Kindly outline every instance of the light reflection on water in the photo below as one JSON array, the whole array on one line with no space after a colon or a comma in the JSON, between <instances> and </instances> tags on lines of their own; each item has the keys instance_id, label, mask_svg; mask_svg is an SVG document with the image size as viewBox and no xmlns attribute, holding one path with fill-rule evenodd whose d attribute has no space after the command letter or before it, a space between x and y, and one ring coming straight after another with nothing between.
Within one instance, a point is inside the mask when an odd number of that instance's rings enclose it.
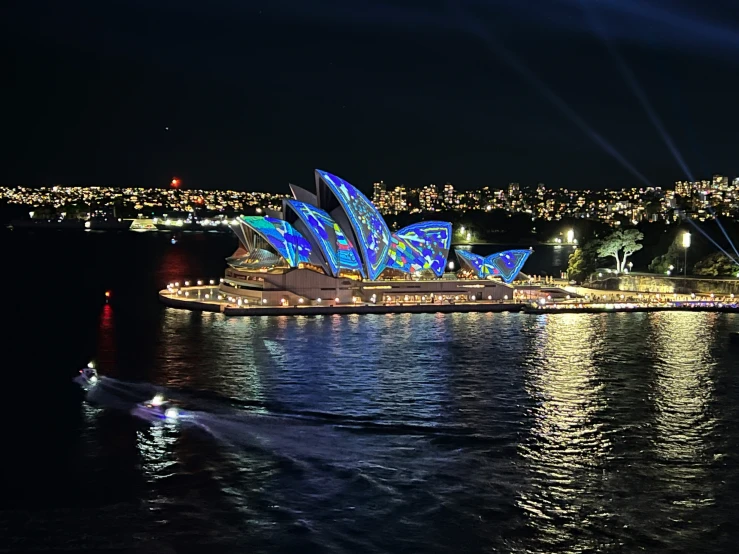
<instances>
[{"instance_id":1,"label":"light reflection on water","mask_svg":"<svg viewBox=\"0 0 739 554\"><path fill-rule=\"evenodd\" d=\"M648 485L661 493L653 504L652 522L659 523L659 531L643 530L664 540L671 534L680 533L684 541L700 545L701 535L706 532L704 519L715 517L716 487L720 485L714 474L717 457L721 455L720 438L716 436L718 424L715 402L715 383L718 361L712 354L713 339L720 316L712 313L698 314L660 313L650 315L650 326L654 357L654 373L651 397L654 413L653 432L650 436L655 457L651 462L658 470L653 472L654 482Z\"/></svg>"},{"instance_id":2,"label":"light reflection on water","mask_svg":"<svg viewBox=\"0 0 739 554\"><path fill-rule=\"evenodd\" d=\"M719 314L706 313L690 318L685 313L653 313L653 328L655 363L654 403L656 411L654 447L661 460L667 462L682 462L671 467L687 474L683 476L688 478L690 472L704 469L702 462L707 454L706 449L716 424L711 405L714 391L713 376L717 362L711 356L710 339Z\"/></svg>"},{"instance_id":3,"label":"light reflection on water","mask_svg":"<svg viewBox=\"0 0 739 554\"><path fill-rule=\"evenodd\" d=\"M603 462L610 450L610 442L604 433L601 415L606 401L605 385L599 380L594 354L602 349L603 334L598 332L598 321L573 314L562 314L554 317L542 316L538 320L543 323L534 341L532 356L526 365L528 392L535 402L529 436L519 447L530 481L519 494L518 505L527 512L527 520L540 543L548 548L566 547L568 551L584 552L598 545L591 535L592 529L607 513L600 491L604 468Z\"/></svg>"},{"instance_id":4,"label":"light reflection on water","mask_svg":"<svg viewBox=\"0 0 739 554\"><path fill-rule=\"evenodd\" d=\"M235 318L165 309L148 379L186 394L187 400L203 410L220 433L218 440L196 430L137 432L141 479L158 490L160 480L179 483L158 507L161 517L174 522L179 501L187 503L189 526L217 517L222 540L239 542L248 518L255 543L288 550L297 544L293 531L318 550L363 552L395 550L402 544L426 552L456 551L569 552L689 549L699 547L729 513L718 509L728 483L739 484L736 467L725 464L726 442L720 434L739 435L734 420L737 388L725 336L739 321L718 314L565 314L534 316L515 314L449 314ZM716 402L718 381L733 392L732 402ZM274 526L292 531L282 539L271 534ZM102 327L101 343L117 349ZM199 493L210 500L201 504L190 502Z\"/></svg>"}]
</instances>

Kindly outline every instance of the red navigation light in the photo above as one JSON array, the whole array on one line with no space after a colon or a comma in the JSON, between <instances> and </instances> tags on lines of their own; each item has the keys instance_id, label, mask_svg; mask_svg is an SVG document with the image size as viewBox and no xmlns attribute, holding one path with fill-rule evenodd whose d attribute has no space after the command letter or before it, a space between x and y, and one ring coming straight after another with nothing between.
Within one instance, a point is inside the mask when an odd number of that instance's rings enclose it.
<instances>
[{"instance_id":1,"label":"red navigation light","mask_svg":"<svg viewBox=\"0 0 739 554\"><path fill-rule=\"evenodd\" d=\"M179 188L181 184L181 179L174 177L171 182L171 187L174 188Z\"/></svg>"}]
</instances>

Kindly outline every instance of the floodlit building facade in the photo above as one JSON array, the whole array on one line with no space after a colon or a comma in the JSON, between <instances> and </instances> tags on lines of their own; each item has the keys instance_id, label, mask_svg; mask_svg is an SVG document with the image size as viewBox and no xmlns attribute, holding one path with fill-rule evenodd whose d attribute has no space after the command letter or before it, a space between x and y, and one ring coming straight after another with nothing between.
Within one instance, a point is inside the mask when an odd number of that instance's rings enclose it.
<instances>
[{"instance_id":1,"label":"floodlit building facade","mask_svg":"<svg viewBox=\"0 0 739 554\"><path fill-rule=\"evenodd\" d=\"M291 185L292 198L283 200L282 212L262 216L242 216L233 230L239 239L239 247L227 261L229 266L220 285L221 293L242 303L265 305L288 305L364 302L431 302L512 297L510 283L526 259L517 258L515 274L504 273L497 267L508 268L506 258L491 262L490 271L480 275L484 282L476 284L444 276L452 237L452 223L436 221L416 223L392 233L378 210L360 191L342 178L321 170L315 170L315 192ZM487 279L500 276L503 282Z\"/></svg>"}]
</instances>

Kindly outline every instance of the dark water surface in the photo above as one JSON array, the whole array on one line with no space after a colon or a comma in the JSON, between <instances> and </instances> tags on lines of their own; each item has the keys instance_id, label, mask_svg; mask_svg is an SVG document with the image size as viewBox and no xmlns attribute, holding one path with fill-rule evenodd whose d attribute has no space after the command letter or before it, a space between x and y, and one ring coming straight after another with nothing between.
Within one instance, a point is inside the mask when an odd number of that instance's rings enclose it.
<instances>
[{"instance_id":1,"label":"dark water surface","mask_svg":"<svg viewBox=\"0 0 739 554\"><path fill-rule=\"evenodd\" d=\"M739 505L739 381L736 376L737 352L728 345L728 332L739 330L739 319L729 314L694 313L517 315L513 314L399 315L234 318L166 309L156 302L156 288L183 277L217 278L236 243L224 236L186 235L174 246L166 235L84 233L1 234L7 279L3 365L9 379L5 396L14 412L6 416L4 490L0 503L0 549L168 552L736 552ZM150 427L114 407L156 385L196 414L180 426ZM84 402L69 380L92 357L106 377L98 408ZM105 289L113 291L110 305L103 304Z\"/></svg>"}]
</instances>

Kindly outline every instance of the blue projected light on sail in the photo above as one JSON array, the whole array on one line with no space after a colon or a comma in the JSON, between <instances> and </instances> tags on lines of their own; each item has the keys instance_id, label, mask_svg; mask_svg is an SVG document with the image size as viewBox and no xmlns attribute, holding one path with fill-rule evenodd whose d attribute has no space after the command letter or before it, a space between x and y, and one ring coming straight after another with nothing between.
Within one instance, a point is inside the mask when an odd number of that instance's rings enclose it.
<instances>
[{"instance_id":1,"label":"blue projected light on sail","mask_svg":"<svg viewBox=\"0 0 739 554\"><path fill-rule=\"evenodd\" d=\"M413 224L400 230L392 235L388 256L387 267L395 269L408 273L415 273L422 270L431 270L438 276L443 275L450 245L452 227L450 223L432 221Z\"/></svg>"},{"instance_id":2,"label":"blue projected light on sail","mask_svg":"<svg viewBox=\"0 0 739 554\"><path fill-rule=\"evenodd\" d=\"M384 269L391 241L390 232L384 220L375 207L361 192L352 185L341 178L321 170L317 170L318 175L329 187L340 203L352 226L354 233L357 238L369 279L374 281Z\"/></svg>"},{"instance_id":3,"label":"blue projected light on sail","mask_svg":"<svg viewBox=\"0 0 739 554\"><path fill-rule=\"evenodd\" d=\"M466 250L459 249L455 249L455 252L459 260L461 265L470 269L479 277L481 275L484 262L484 257L472 253Z\"/></svg>"},{"instance_id":4,"label":"blue projected light on sail","mask_svg":"<svg viewBox=\"0 0 739 554\"><path fill-rule=\"evenodd\" d=\"M500 276L504 282L510 284L515 278L532 252L531 250L510 250L493 254L486 257L482 268L481 277L496 276Z\"/></svg>"},{"instance_id":5,"label":"blue projected light on sail","mask_svg":"<svg viewBox=\"0 0 739 554\"><path fill-rule=\"evenodd\" d=\"M310 243L286 221L270 217L252 216L241 216L241 221L255 232L265 239L287 262L290 267L297 267L299 263L309 262L311 251Z\"/></svg>"},{"instance_id":6,"label":"blue projected light on sail","mask_svg":"<svg viewBox=\"0 0 739 554\"><path fill-rule=\"evenodd\" d=\"M333 275L338 276L340 269L357 270L364 278L365 274L358 254L356 250L339 226L324 210L297 200L288 200L288 203L303 222L312 235L319 247Z\"/></svg>"},{"instance_id":7,"label":"blue projected light on sail","mask_svg":"<svg viewBox=\"0 0 739 554\"><path fill-rule=\"evenodd\" d=\"M532 254L532 250L510 250L492 254L486 257L479 256L466 250L456 249L455 252L461 264L470 269L480 278L496 277L500 277L505 283L510 284L516 277L519 273L527 259Z\"/></svg>"}]
</instances>

